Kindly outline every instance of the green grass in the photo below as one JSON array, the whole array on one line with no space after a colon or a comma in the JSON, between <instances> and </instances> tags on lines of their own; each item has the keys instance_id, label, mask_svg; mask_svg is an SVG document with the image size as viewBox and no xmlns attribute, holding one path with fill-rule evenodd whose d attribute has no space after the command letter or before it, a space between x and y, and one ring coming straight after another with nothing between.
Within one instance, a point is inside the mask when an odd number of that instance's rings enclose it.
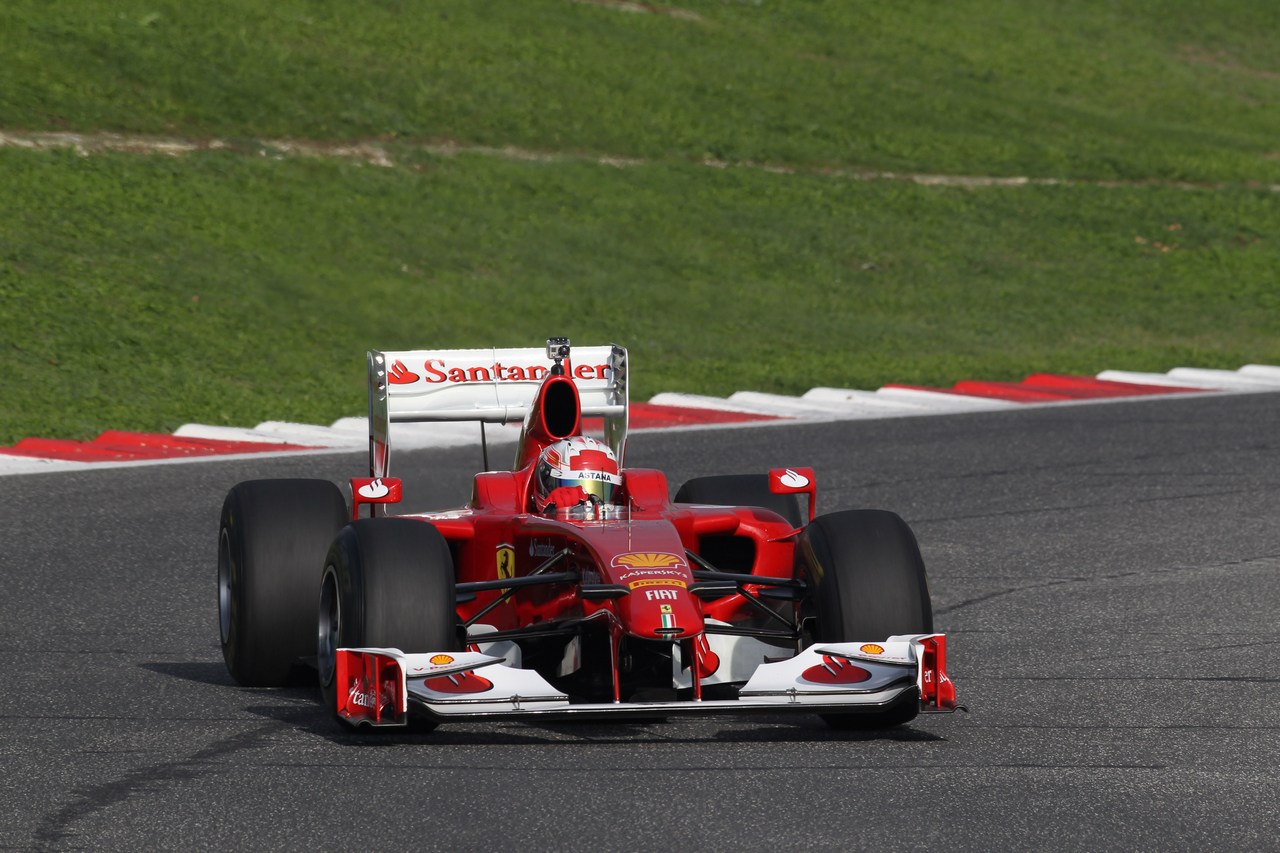
<instances>
[{"instance_id":1,"label":"green grass","mask_svg":"<svg viewBox=\"0 0 1280 853\"><path fill-rule=\"evenodd\" d=\"M1280 7L1271 0L1021 2L988 0L934 4L692 0L681 5L697 19L627 12L566 0L347 3L340 0L209 0L87 0L50 7L46 0L9 0L0 11L0 118L7 127L91 129L245 137L452 139L460 142L655 158L736 160L960 173L1280 181L1278 100Z\"/></svg>"},{"instance_id":2,"label":"green grass","mask_svg":"<svg viewBox=\"0 0 1280 853\"><path fill-rule=\"evenodd\" d=\"M0 149L0 444L28 435L88 438L105 428L170 430L187 421L248 425L271 418L322 422L362 412L365 349L538 344L550 334L632 348L636 400L667 389L724 395L743 388L796 393L817 385L872 388L889 381L949 384L961 378L1016 379L1028 373L1280 363L1280 196L1266 187L1280 181L1280 59L1273 46L1280 8L1268 1L1019 3L973 0L931 8L815 2L684 2L685 16L639 14L578 2L344 3L10 2L0 13L0 131L109 131L232 141L232 149L179 156ZM399 165L385 169L348 159L260 156L260 139L381 140ZM848 177L878 171L1074 179L1066 184L962 188ZM506 146L556 156L543 160L465 152ZM707 168L705 158L794 169ZM640 160L622 168L597 163L604 156ZM433 153L445 141L465 149L455 157Z\"/></svg>"}]
</instances>

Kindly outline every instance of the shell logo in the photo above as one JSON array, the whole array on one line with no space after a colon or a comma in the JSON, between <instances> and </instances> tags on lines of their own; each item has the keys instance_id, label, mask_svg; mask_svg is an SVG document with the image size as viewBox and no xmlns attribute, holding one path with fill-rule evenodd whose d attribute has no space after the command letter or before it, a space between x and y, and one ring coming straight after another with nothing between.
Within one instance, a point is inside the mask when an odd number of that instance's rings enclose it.
<instances>
[{"instance_id":1,"label":"shell logo","mask_svg":"<svg viewBox=\"0 0 1280 853\"><path fill-rule=\"evenodd\" d=\"M611 563L616 567L621 566L632 568L675 568L684 566L683 559L674 554L662 552L633 552L616 556Z\"/></svg>"},{"instance_id":2,"label":"shell logo","mask_svg":"<svg viewBox=\"0 0 1280 853\"><path fill-rule=\"evenodd\" d=\"M430 663L434 665L441 666L450 664L454 662L454 657L446 654L438 654L432 656L429 660Z\"/></svg>"},{"instance_id":3,"label":"shell logo","mask_svg":"<svg viewBox=\"0 0 1280 853\"><path fill-rule=\"evenodd\" d=\"M861 645L859 651L866 654L877 655L883 654L885 650L881 645L872 643Z\"/></svg>"}]
</instances>

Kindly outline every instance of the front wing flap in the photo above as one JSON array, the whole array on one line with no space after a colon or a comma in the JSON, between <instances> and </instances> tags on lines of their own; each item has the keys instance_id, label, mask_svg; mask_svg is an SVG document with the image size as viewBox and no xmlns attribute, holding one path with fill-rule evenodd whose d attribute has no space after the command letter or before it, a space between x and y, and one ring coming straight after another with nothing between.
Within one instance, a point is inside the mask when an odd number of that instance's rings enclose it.
<instances>
[{"instance_id":1,"label":"front wing flap","mask_svg":"<svg viewBox=\"0 0 1280 853\"><path fill-rule=\"evenodd\" d=\"M472 652L437 652L406 654L397 649L373 648L339 649L337 663L337 714L351 725L397 726L407 724L411 706L438 720L594 716L639 716L799 711L811 713L874 712L918 696L922 712L943 712L955 710L955 689L945 671L945 636L935 634L895 636L877 643L820 643L784 661L761 663L735 699L628 702L574 703L535 672L506 665L503 658Z\"/></svg>"},{"instance_id":2,"label":"front wing flap","mask_svg":"<svg viewBox=\"0 0 1280 853\"><path fill-rule=\"evenodd\" d=\"M956 709L954 685L945 671L945 635L898 635L877 643L818 643L787 660L761 665L739 693L740 698L796 704L828 704L834 699L845 697L854 705L865 704L857 699L896 688L916 688L923 712L950 712Z\"/></svg>"}]
</instances>

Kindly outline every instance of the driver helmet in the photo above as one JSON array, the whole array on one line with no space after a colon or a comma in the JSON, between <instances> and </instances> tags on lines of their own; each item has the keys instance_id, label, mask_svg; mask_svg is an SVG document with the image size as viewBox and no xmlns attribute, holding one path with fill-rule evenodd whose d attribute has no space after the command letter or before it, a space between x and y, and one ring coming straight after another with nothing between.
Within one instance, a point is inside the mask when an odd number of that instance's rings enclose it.
<instances>
[{"instance_id":1,"label":"driver helmet","mask_svg":"<svg viewBox=\"0 0 1280 853\"><path fill-rule=\"evenodd\" d=\"M534 473L533 501L538 512L544 512L551 503L563 508L587 501L593 504L610 504L616 491L622 482L617 458L607 444L586 436L575 436L550 445L541 452ZM569 491L556 493L563 488Z\"/></svg>"}]
</instances>

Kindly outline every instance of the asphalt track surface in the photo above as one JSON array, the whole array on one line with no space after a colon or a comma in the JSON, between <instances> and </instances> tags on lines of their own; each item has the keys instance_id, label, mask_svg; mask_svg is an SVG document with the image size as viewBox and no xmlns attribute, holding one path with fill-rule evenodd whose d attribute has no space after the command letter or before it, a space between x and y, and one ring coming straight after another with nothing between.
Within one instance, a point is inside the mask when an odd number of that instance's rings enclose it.
<instances>
[{"instance_id":1,"label":"asphalt track surface","mask_svg":"<svg viewBox=\"0 0 1280 853\"><path fill-rule=\"evenodd\" d=\"M7 849L779 850L1276 850L1280 822L1280 581L1280 393L1059 406L993 413L635 435L628 463L667 470L673 488L690 476L809 464L819 476L819 511L874 506L898 511L914 526L929 568L937 625L949 635L950 671L970 714L932 716L885 733L839 733L808 717L714 717L631 724L458 724L429 734L357 735L342 729L320 708L316 689L243 690L225 672L218 645L215 584L216 531L222 496L236 481L261 476L322 476L342 483L365 465L356 454L227 460L4 478L0 646L5 688L0 698L4 784L0 788L0 848ZM442 508L464 502L478 450L399 454L394 463L407 482L406 510Z\"/></svg>"}]
</instances>

